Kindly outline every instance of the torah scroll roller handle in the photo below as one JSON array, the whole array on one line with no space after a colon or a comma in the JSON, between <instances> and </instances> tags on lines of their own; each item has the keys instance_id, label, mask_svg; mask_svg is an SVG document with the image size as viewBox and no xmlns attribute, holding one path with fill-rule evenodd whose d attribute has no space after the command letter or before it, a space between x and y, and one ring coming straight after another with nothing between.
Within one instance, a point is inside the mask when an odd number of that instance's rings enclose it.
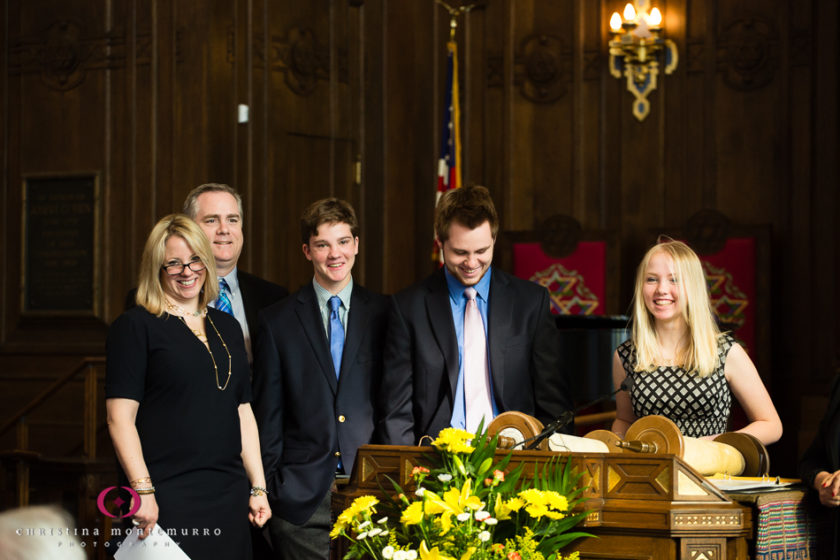
<instances>
[{"instance_id":1,"label":"torah scroll roller handle","mask_svg":"<svg viewBox=\"0 0 840 560\"><path fill-rule=\"evenodd\" d=\"M645 453L665 453L677 455L693 468L703 475L723 474L733 476L762 476L767 474L769 466L769 456L765 447L755 438L742 433L730 432L720 435L713 441L684 436L674 422L662 416L652 415L638 420L631 425L619 446L628 450Z\"/></svg>"}]
</instances>

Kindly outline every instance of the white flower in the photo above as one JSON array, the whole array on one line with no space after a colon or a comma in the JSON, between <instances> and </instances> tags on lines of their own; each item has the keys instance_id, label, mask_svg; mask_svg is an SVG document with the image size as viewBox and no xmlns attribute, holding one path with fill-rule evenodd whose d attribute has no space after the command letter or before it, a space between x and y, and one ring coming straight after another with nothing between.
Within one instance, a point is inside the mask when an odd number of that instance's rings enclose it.
<instances>
[{"instance_id":1,"label":"white flower","mask_svg":"<svg viewBox=\"0 0 840 560\"><path fill-rule=\"evenodd\" d=\"M404 551L400 550L395 550L393 554L393 560L404 560L405 556Z\"/></svg>"},{"instance_id":2,"label":"white flower","mask_svg":"<svg viewBox=\"0 0 840 560\"><path fill-rule=\"evenodd\" d=\"M480 510L475 512L474 516L477 521L483 521L490 517L490 513L485 510Z\"/></svg>"},{"instance_id":3,"label":"white flower","mask_svg":"<svg viewBox=\"0 0 840 560\"><path fill-rule=\"evenodd\" d=\"M489 532L485 530L486 531L481 531L478 535L478 539L482 542L486 542L490 540L491 536Z\"/></svg>"},{"instance_id":4,"label":"white flower","mask_svg":"<svg viewBox=\"0 0 840 560\"><path fill-rule=\"evenodd\" d=\"M469 520L470 516L469 512L462 512L464 513L459 513L456 517L457 520L461 522L465 522Z\"/></svg>"},{"instance_id":5,"label":"white flower","mask_svg":"<svg viewBox=\"0 0 840 560\"><path fill-rule=\"evenodd\" d=\"M425 490L423 487L419 487L415 492L415 495L418 497L423 497Z\"/></svg>"},{"instance_id":6,"label":"white flower","mask_svg":"<svg viewBox=\"0 0 840 560\"><path fill-rule=\"evenodd\" d=\"M388 545L384 548L383 548L381 553L383 558L387 560L392 560L394 557L395 550L393 546Z\"/></svg>"},{"instance_id":7,"label":"white flower","mask_svg":"<svg viewBox=\"0 0 840 560\"><path fill-rule=\"evenodd\" d=\"M367 532L369 537L373 537L382 533L382 529L378 528L374 528Z\"/></svg>"},{"instance_id":8,"label":"white flower","mask_svg":"<svg viewBox=\"0 0 840 560\"><path fill-rule=\"evenodd\" d=\"M415 560L418 558L418 554L416 550L409 550L405 552L407 553L406 560Z\"/></svg>"},{"instance_id":9,"label":"white flower","mask_svg":"<svg viewBox=\"0 0 840 560\"><path fill-rule=\"evenodd\" d=\"M383 524L387 523L388 519L388 517L387 516L382 518L377 521L378 524Z\"/></svg>"},{"instance_id":10,"label":"white flower","mask_svg":"<svg viewBox=\"0 0 840 560\"><path fill-rule=\"evenodd\" d=\"M488 518L484 520L484 523L488 525L496 525L498 522L497 518L489 517Z\"/></svg>"},{"instance_id":11,"label":"white flower","mask_svg":"<svg viewBox=\"0 0 840 560\"><path fill-rule=\"evenodd\" d=\"M366 532L361 532L363 533L359 533L356 537L357 538L355 539L360 541L365 539L368 535Z\"/></svg>"},{"instance_id":12,"label":"white flower","mask_svg":"<svg viewBox=\"0 0 840 560\"><path fill-rule=\"evenodd\" d=\"M437 476L438 480L442 482L449 482L453 478L451 474L446 473L442 473Z\"/></svg>"},{"instance_id":13,"label":"white flower","mask_svg":"<svg viewBox=\"0 0 840 560\"><path fill-rule=\"evenodd\" d=\"M370 521L366 520L365 521L359 524L357 528L359 530L363 530L371 524Z\"/></svg>"}]
</instances>

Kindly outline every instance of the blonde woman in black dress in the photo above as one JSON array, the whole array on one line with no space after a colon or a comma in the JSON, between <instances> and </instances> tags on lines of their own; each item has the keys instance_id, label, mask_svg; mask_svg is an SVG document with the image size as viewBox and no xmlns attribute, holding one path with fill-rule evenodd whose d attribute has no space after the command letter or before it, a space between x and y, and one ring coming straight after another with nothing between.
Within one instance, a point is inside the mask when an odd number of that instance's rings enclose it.
<instances>
[{"instance_id":1,"label":"blonde woman in black dress","mask_svg":"<svg viewBox=\"0 0 840 560\"><path fill-rule=\"evenodd\" d=\"M234 317L206 305L218 295L215 263L209 242L197 224L184 215L172 214L159 221L150 234L143 252L135 307L119 317L109 329L107 345L106 402L109 431L119 461L127 480L142 499L132 521L147 536L158 522L192 559L237 559L250 557L248 522L261 527L271 515L266 496L256 421L252 412L248 362L241 328Z\"/></svg>"},{"instance_id":2,"label":"blonde woman in black dress","mask_svg":"<svg viewBox=\"0 0 840 560\"><path fill-rule=\"evenodd\" d=\"M676 423L683 435L710 439L726 431L733 394L746 413L749 423L736 431L751 434L766 445L778 440L782 433L782 424L770 397L753 363L743 348L728 334L720 332L714 318L705 278L699 258L687 245L678 241L668 240L652 247L645 255L637 271L630 339L616 349L613 364L613 378L616 389L630 377L630 391L620 391L616 397L616 417L611 430L621 437L635 420L653 413L667 417Z\"/></svg>"}]
</instances>

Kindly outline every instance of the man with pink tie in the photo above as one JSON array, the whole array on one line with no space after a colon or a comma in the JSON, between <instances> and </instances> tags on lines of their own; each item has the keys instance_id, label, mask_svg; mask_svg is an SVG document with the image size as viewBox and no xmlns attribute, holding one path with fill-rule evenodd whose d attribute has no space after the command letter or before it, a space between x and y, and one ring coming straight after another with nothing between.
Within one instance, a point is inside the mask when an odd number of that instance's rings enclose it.
<instances>
[{"instance_id":1,"label":"man with pink tie","mask_svg":"<svg viewBox=\"0 0 840 560\"><path fill-rule=\"evenodd\" d=\"M474 431L483 418L485 427L498 413L515 410L535 416L544 423L556 420L572 409L566 377L561 367L557 331L550 310L548 292L541 286L512 276L491 266L499 220L488 190L480 185L447 191L441 198L435 211L435 230L445 266L426 279L392 297L385 351L384 373L376 407L383 412L377 427L378 442L390 444L416 444L425 435L435 437L441 429L451 426Z\"/></svg>"}]
</instances>

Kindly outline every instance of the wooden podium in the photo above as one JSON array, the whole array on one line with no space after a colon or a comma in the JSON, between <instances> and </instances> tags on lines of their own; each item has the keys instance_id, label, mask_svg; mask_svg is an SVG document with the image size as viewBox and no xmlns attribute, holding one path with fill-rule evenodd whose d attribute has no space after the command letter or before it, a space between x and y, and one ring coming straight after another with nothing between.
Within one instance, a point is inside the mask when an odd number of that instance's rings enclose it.
<instances>
[{"instance_id":1,"label":"wooden podium","mask_svg":"<svg viewBox=\"0 0 840 560\"><path fill-rule=\"evenodd\" d=\"M582 529L597 536L574 541L568 550L579 550L581 559L627 559L734 560L748 557L748 540L753 534L752 510L733 501L675 455L662 455L579 453L563 454L546 451L513 451L510 468L524 462L523 479L533 477L534 469L555 456L570 457L578 471L584 473L581 481L585 486L586 508L589 512ZM432 447L366 445L360 448L351 480L334 494L332 507L335 514L342 511L357 497L363 495L382 495L381 487L389 491L392 487L386 476L397 482L406 490L413 489L412 468L426 463L425 457L437 453ZM342 539L333 550L333 559L342 559L348 542ZM497 450L497 461L510 451Z\"/></svg>"}]
</instances>

